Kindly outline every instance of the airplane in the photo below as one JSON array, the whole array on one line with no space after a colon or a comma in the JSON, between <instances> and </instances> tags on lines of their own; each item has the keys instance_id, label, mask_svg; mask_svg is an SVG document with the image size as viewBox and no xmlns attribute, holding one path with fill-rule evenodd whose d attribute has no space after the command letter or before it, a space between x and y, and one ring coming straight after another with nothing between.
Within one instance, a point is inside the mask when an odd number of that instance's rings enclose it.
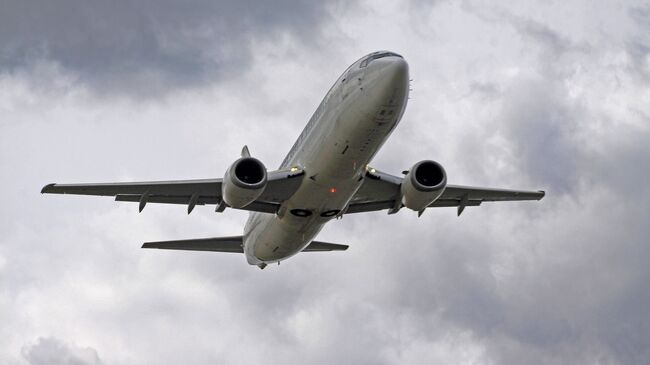
<instances>
[{"instance_id":1,"label":"airplane","mask_svg":"<svg viewBox=\"0 0 650 365\"><path fill-rule=\"evenodd\" d=\"M248 263L263 269L269 264L281 262L300 252L347 250L347 245L315 241L316 236L327 222L349 214L385 210L392 215L405 207L421 215L429 207L457 207L458 216L469 206L480 206L483 202L541 200L546 192L485 188L447 184L447 175L442 165L432 160L423 160L416 163L400 177L376 169L368 164L401 120L409 98L410 81L408 64L401 55L387 51L378 51L366 55L349 66L329 90L278 169L269 171L259 159L252 157L247 146L243 147L240 157L230 165L222 178L144 182L84 184L49 184L42 189L42 193L114 196L116 201L138 202L140 213L148 203L185 204L189 215L197 205L215 205L217 213L229 208L250 211L242 236L151 242L143 243L142 248L243 253Z\"/></svg>"}]
</instances>

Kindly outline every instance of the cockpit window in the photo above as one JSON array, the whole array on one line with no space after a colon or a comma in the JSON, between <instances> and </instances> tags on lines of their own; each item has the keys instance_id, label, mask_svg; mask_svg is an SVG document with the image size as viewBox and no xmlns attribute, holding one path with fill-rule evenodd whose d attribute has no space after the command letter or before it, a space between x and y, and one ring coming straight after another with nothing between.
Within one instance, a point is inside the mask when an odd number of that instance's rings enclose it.
<instances>
[{"instance_id":1,"label":"cockpit window","mask_svg":"<svg viewBox=\"0 0 650 365\"><path fill-rule=\"evenodd\" d=\"M377 59L386 57L391 56L402 58L404 58L400 55L392 52L377 52L379 53L372 54L367 57L360 63L359 67L362 68L367 66L372 61Z\"/></svg>"}]
</instances>

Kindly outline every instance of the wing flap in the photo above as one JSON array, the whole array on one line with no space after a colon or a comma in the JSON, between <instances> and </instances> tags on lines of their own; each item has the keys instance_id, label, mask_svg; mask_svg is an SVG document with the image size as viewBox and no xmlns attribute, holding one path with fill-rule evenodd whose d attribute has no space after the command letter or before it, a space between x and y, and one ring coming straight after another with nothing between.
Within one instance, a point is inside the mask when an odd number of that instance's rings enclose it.
<instances>
[{"instance_id":1,"label":"wing flap","mask_svg":"<svg viewBox=\"0 0 650 365\"><path fill-rule=\"evenodd\" d=\"M461 200L449 199L438 199L432 203L428 206L428 208L437 207L456 207L460 205L461 205L462 201ZM463 205L468 206L477 206L481 205L481 201L479 200L469 200Z\"/></svg>"},{"instance_id":2,"label":"wing flap","mask_svg":"<svg viewBox=\"0 0 650 365\"><path fill-rule=\"evenodd\" d=\"M147 199L147 203L181 204L186 205L189 203L190 196L172 196L152 195L148 195ZM140 202L142 195L129 195L119 194L115 196L115 201L136 202ZM199 196L197 202L196 200L196 205L218 204L218 200L214 197L209 197Z\"/></svg>"},{"instance_id":3,"label":"wing flap","mask_svg":"<svg viewBox=\"0 0 650 365\"><path fill-rule=\"evenodd\" d=\"M118 194L135 194L139 195L147 193L151 195L187 195L188 197L195 193L206 196L214 196L218 192L220 196L222 179L200 179L198 180L185 180L146 182L112 183L67 184L47 184L40 193L62 194L89 195L104 196L114 196Z\"/></svg>"},{"instance_id":4,"label":"wing flap","mask_svg":"<svg viewBox=\"0 0 650 365\"><path fill-rule=\"evenodd\" d=\"M345 212L345 214L385 210L393 208L395 204L395 200L390 200L388 201L368 202L356 203L350 204L348 208ZM429 208L438 207L457 207L461 205L461 199L439 199L428 206ZM480 206L482 201L478 200L468 200L464 206Z\"/></svg>"},{"instance_id":5,"label":"wing flap","mask_svg":"<svg viewBox=\"0 0 650 365\"><path fill-rule=\"evenodd\" d=\"M172 204L187 205L189 202L190 196L147 196L147 203L155 203ZM243 210L268 213L276 213L281 205L279 204L256 201L246 206L238 209ZM115 201L136 202L140 202L141 198L141 195L124 195L120 194L115 197ZM215 205L220 203L216 197L209 197L199 196L196 205L208 205L212 204Z\"/></svg>"},{"instance_id":6,"label":"wing flap","mask_svg":"<svg viewBox=\"0 0 650 365\"><path fill-rule=\"evenodd\" d=\"M456 185L447 185L440 199L462 199L465 197L470 200L493 201L509 201L532 200L541 200L545 195L545 191L531 191L504 189L487 188Z\"/></svg>"}]
</instances>

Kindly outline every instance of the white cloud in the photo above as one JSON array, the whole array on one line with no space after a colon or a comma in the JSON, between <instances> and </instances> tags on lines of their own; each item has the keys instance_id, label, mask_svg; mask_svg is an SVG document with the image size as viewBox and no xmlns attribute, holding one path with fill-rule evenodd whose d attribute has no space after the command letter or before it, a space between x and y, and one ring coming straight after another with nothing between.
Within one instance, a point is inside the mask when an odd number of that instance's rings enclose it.
<instances>
[{"instance_id":1,"label":"white cloud","mask_svg":"<svg viewBox=\"0 0 650 365\"><path fill-rule=\"evenodd\" d=\"M23 357L27 360L30 365L98 365L102 364L98 356L97 351L89 347L79 347L75 345L66 344L55 338L39 338L35 344L23 347L22 352Z\"/></svg>"},{"instance_id":2,"label":"white cloud","mask_svg":"<svg viewBox=\"0 0 650 365\"><path fill-rule=\"evenodd\" d=\"M46 59L0 73L0 162L3 193L0 221L0 363L36 363L48 356L60 363L152 363L278 362L291 363L399 363L427 360L432 363L646 363L650 357L650 324L646 318L649 250L647 244L650 197L647 181L650 99L646 67L647 9L624 3L594 7L590 2L485 4L481 2L437 2L432 6L415 1L405 4L330 4L312 46L293 32L280 31L271 39L252 34L244 38L254 51L246 67L227 78L167 90L163 96L140 98L138 93L102 94L82 80L74 68ZM221 215L200 206L188 217L183 207L149 206L138 215L136 205L89 197L40 196L40 188L48 182L170 179L220 176L244 143L271 168L278 165L331 83L354 60L374 49L396 50L409 60L414 89L405 118L372 165L395 174L421 159L432 158L444 163L451 183L548 189L548 196L539 203L484 204L456 218L454 210L434 210L418 218L413 213L350 215L325 227L320 238L352 245L346 253L304 254L263 271L247 266L241 255L139 250L142 241L240 234L246 214L230 210Z\"/></svg>"}]
</instances>

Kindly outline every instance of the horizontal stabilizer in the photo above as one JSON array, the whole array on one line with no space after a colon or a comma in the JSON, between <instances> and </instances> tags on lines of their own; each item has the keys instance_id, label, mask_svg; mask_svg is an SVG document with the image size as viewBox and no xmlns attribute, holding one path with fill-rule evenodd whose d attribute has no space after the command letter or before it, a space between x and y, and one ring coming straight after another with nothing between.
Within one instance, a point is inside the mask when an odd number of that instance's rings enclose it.
<instances>
[{"instance_id":1,"label":"horizontal stabilizer","mask_svg":"<svg viewBox=\"0 0 650 365\"><path fill-rule=\"evenodd\" d=\"M236 253L243 253L243 248L242 244L243 240L242 236L233 236L229 237L225 237L179 240L168 241L148 242L144 243L142 248L149 248L179 250L206 251ZM345 250L350 246L345 245L316 241L312 241L302 252L342 251Z\"/></svg>"},{"instance_id":2,"label":"horizontal stabilizer","mask_svg":"<svg viewBox=\"0 0 650 365\"><path fill-rule=\"evenodd\" d=\"M152 248L163 249L182 250L207 251L237 253L243 253L242 241L242 236L234 236L230 237L207 238L199 239L193 239L169 241L147 242L143 244L142 248Z\"/></svg>"},{"instance_id":3,"label":"horizontal stabilizer","mask_svg":"<svg viewBox=\"0 0 650 365\"><path fill-rule=\"evenodd\" d=\"M313 241L301 252L307 252L330 251L343 251L348 249L348 245L337 244L317 241Z\"/></svg>"}]
</instances>

